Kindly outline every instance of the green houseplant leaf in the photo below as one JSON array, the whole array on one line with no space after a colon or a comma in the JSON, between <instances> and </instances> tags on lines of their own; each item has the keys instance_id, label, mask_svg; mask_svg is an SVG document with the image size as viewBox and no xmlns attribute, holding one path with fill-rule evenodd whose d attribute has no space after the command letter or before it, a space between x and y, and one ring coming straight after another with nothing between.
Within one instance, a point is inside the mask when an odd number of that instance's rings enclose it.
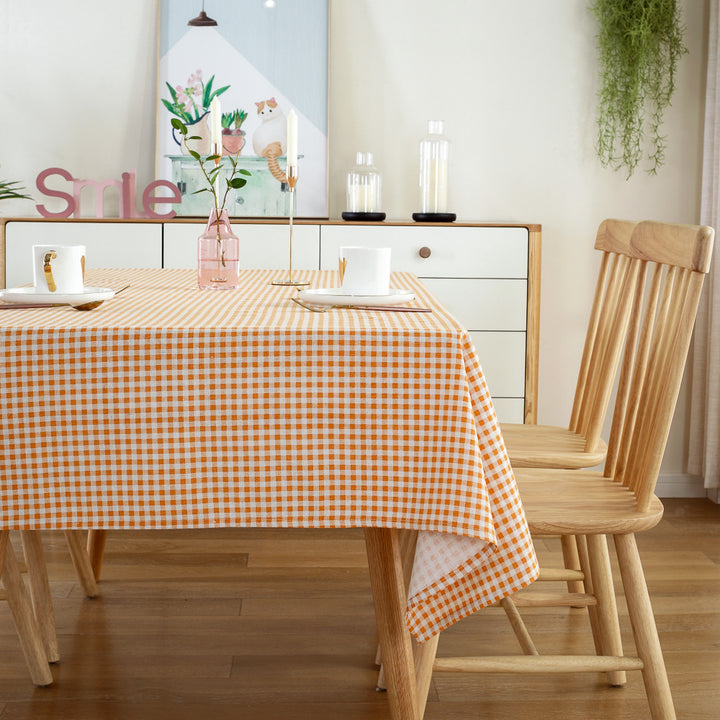
<instances>
[{"instance_id":1,"label":"green houseplant leaf","mask_svg":"<svg viewBox=\"0 0 720 720\"><path fill-rule=\"evenodd\" d=\"M28 195L24 194L25 188L20 185L17 181L0 181L0 200L13 199L33 199Z\"/></svg>"}]
</instances>

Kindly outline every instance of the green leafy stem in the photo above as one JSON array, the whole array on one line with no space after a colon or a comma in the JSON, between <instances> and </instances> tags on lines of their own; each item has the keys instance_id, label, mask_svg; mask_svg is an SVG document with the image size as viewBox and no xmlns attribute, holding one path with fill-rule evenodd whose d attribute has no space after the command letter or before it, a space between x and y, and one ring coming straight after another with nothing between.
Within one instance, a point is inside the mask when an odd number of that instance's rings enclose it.
<instances>
[{"instance_id":1,"label":"green leafy stem","mask_svg":"<svg viewBox=\"0 0 720 720\"><path fill-rule=\"evenodd\" d=\"M244 187L247 182L246 178L252 176L249 171L238 167L240 150L234 155L229 155L232 171L229 177L225 178L225 189L220 203L218 179L222 170L222 155L214 154L203 157L188 145L188 141L201 139L200 136L188 136L188 128L182 121L176 118L171 118L172 127L182 136L183 145L190 156L194 158L198 163L202 173L208 183L208 187L197 190L192 194L198 194L202 192L210 192L213 197L217 220L217 235L218 245L223 266L225 265L221 239L219 221L221 212L224 210L228 194L232 190L238 190ZM247 177L239 177L240 174Z\"/></svg>"}]
</instances>

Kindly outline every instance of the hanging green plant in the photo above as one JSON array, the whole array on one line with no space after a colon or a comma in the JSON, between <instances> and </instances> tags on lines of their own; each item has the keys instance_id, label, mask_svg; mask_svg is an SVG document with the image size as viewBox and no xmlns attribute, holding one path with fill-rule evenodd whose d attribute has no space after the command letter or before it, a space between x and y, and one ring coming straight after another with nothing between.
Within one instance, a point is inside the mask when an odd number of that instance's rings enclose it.
<instances>
[{"instance_id":1,"label":"hanging green plant","mask_svg":"<svg viewBox=\"0 0 720 720\"><path fill-rule=\"evenodd\" d=\"M591 7L599 23L598 39L602 86L599 99L597 152L603 164L616 170L625 167L630 178L642 158L647 133L649 173L655 174L664 161L666 138L660 133L664 112L673 96L678 59L688 50L683 43L684 32L676 0L596 0Z\"/></svg>"}]
</instances>

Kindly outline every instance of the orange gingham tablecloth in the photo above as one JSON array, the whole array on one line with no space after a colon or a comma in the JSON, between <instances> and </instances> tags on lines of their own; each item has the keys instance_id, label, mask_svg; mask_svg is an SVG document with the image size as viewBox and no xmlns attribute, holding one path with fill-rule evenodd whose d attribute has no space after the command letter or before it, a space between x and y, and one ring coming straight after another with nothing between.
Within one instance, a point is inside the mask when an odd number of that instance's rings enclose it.
<instances>
[{"instance_id":1,"label":"orange gingham tablecloth","mask_svg":"<svg viewBox=\"0 0 720 720\"><path fill-rule=\"evenodd\" d=\"M479 361L469 335L412 274L395 273L392 286L414 290L419 304L433 307L433 313L372 312L344 309L321 314L306 311L290 301L295 289L268 285L286 273L271 271L245 271L237 291L200 291L190 270L97 270L88 272L88 284L118 289L130 282L130 288L90 313L61 308L4 311L0 314L2 365L0 372L2 465L0 528L27 528L374 527L421 529L406 616L410 631L422 641L470 613L532 583L539 570L517 490ZM336 272L296 272L317 287L338 286Z\"/></svg>"}]
</instances>

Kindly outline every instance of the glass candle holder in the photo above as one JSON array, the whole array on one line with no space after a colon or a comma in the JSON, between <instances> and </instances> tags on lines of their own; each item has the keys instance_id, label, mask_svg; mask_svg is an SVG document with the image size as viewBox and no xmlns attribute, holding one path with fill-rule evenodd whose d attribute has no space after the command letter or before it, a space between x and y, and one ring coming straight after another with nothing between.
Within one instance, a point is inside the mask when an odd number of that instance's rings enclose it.
<instances>
[{"instance_id":1,"label":"glass candle holder","mask_svg":"<svg viewBox=\"0 0 720 720\"><path fill-rule=\"evenodd\" d=\"M444 126L442 121L428 121L428 134L420 141L419 148L420 169L419 167L420 211L424 214L446 214L448 210L448 173L450 146L450 142L444 134Z\"/></svg>"},{"instance_id":2,"label":"glass candle holder","mask_svg":"<svg viewBox=\"0 0 720 720\"><path fill-rule=\"evenodd\" d=\"M347 212L351 214L379 213L381 209L381 177L373 163L373 154L369 152L358 152L356 156L356 164L347 174L346 198Z\"/></svg>"}]
</instances>

